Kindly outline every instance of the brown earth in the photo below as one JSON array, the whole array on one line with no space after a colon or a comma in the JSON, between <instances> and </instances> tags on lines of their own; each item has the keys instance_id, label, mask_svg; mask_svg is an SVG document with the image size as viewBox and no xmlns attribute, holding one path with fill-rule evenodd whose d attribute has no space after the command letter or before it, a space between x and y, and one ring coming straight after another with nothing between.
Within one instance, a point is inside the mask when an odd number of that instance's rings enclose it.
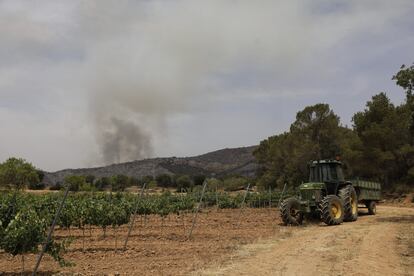
<instances>
[{"instance_id":1,"label":"brown earth","mask_svg":"<svg viewBox=\"0 0 414 276\"><path fill-rule=\"evenodd\" d=\"M357 222L343 224L339 226L329 227L318 223L301 227L291 227L279 230L280 234L264 241L244 246L232 255L229 261L213 264L209 267L195 272L196 275L388 275L414 275L414 209L388 206L380 206L376 216L360 216Z\"/></svg>"},{"instance_id":2,"label":"brown earth","mask_svg":"<svg viewBox=\"0 0 414 276\"><path fill-rule=\"evenodd\" d=\"M70 229L70 236L76 238L65 255L65 259L76 264L74 267L62 268L49 256L45 255L40 268L41 274L48 275L59 273L90 275L118 274L125 275L185 275L205 266L209 263L223 260L241 245L254 242L258 239L267 238L275 234L278 221L276 209L244 209L241 214L240 209L234 210L218 210L204 210L199 215L191 240L186 240L193 217L191 213L180 217L172 215L164 219L164 223L159 216L148 216L148 220L137 218L134 230L128 244L128 250L124 251L120 250L127 234L127 225L117 230L117 250L115 250L114 229L107 228L107 237L103 239L103 231L99 228L92 229L90 238L89 228L85 230L85 247L83 251L83 231L78 229ZM18 256L14 258L0 251L0 275L17 274L21 272L21 258ZM25 257L25 273L30 273L34 267L36 256L28 253ZM69 236L68 230L56 230L55 235L58 240ZM185 230L183 226L184 219Z\"/></svg>"},{"instance_id":3,"label":"brown earth","mask_svg":"<svg viewBox=\"0 0 414 276\"><path fill-rule=\"evenodd\" d=\"M47 255L41 265L41 275L61 274L94 275L186 275L190 274L199 275L414 275L414 209L385 206L379 206L377 216L360 216L357 222L330 227L314 222L301 227L287 227L280 225L276 209L245 209L240 217L240 210L204 211L200 214L192 240L186 240L192 217L188 213L184 219L186 233L183 228L183 218L172 215L164 220L164 226L161 218L152 215L147 222L138 218L136 222L137 229L134 230L126 251L120 250L127 232L126 225L117 230L117 250L115 250L114 232L112 228L107 230L107 237L103 238L101 229L92 229L90 238L88 228L85 232L85 245L83 250L83 234L81 230L71 228L70 235L76 238L65 255L66 259L75 263L75 267L61 268ZM11 275L21 273L21 258L10 256L0 251L0 275ZM33 268L36 256L28 253L25 257L25 270L28 274ZM60 239L69 236L68 230L56 230L56 238Z\"/></svg>"}]
</instances>

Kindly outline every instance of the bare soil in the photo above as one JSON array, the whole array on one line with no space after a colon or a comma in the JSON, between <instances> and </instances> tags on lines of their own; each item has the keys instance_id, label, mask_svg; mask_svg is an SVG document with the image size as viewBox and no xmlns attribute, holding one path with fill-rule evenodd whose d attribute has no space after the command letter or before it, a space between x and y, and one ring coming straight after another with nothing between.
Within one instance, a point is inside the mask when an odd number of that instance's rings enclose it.
<instances>
[{"instance_id":1,"label":"bare soil","mask_svg":"<svg viewBox=\"0 0 414 276\"><path fill-rule=\"evenodd\" d=\"M388 206L379 206L377 216L361 215L358 221L331 227L316 223L301 227L295 227L279 228L280 234L266 240L245 246L236 252L225 262L212 264L207 268L194 272L197 275L414 275L414 209Z\"/></svg>"},{"instance_id":2,"label":"bare soil","mask_svg":"<svg viewBox=\"0 0 414 276\"><path fill-rule=\"evenodd\" d=\"M337 226L329 227L317 222L309 222L301 227L286 227L281 225L276 209L245 209L242 214L237 210L205 210L200 214L191 240L186 240L192 219L191 213L181 217L171 215L163 220L156 216L149 216L148 220L137 218L136 227L125 251L121 250L128 228L123 226L115 232L112 228L107 229L107 235L104 239L102 229L93 228L89 237L89 229L85 229L85 239L83 239L83 231L79 229L66 230L58 229L55 234L57 240L70 236L76 238L65 255L66 259L75 263L74 267L62 268L47 255L42 262L40 275L170 275L354 275L414 275L414 209L388 206L379 206L377 216L360 215L358 221ZM14 258L0 251L0 275L12 275L21 273L21 257ZM28 253L25 257L25 271L28 275L33 269L36 256Z\"/></svg>"},{"instance_id":3,"label":"bare soil","mask_svg":"<svg viewBox=\"0 0 414 276\"><path fill-rule=\"evenodd\" d=\"M72 267L62 268L50 257L46 254L41 264L39 275L67 274L98 275L186 275L193 271L201 268L212 262L216 262L224 260L241 245L251 243L259 239L271 237L279 226L277 209L253 209L220 210L204 210L200 213L191 239L187 239L193 217L192 213L179 216L171 215L162 220L159 216L137 217L134 230L129 240L127 250L122 250L123 244L128 231L127 226L123 226L116 230L111 227L107 229L105 239L101 228L93 228L90 234L89 228L85 228L85 238L83 238L83 231L79 229L70 229L70 231L58 228L55 234L57 241L69 237L75 238L64 258L76 265ZM0 251L0 275L7 275L20 274L22 267L20 256L13 257ZM25 273L29 274L33 269L36 259L36 255L28 253L25 257Z\"/></svg>"}]
</instances>

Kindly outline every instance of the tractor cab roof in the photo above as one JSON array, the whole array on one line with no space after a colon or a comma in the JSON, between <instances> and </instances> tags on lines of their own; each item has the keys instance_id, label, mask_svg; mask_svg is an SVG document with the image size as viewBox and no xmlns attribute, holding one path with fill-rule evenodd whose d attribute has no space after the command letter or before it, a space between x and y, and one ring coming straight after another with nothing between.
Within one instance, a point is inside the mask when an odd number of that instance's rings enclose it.
<instances>
[{"instance_id":1,"label":"tractor cab roof","mask_svg":"<svg viewBox=\"0 0 414 276\"><path fill-rule=\"evenodd\" d=\"M342 163L340 161L331 159L326 159L324 160L320 160L312 161L310 162L310 166L312 167L316 166L320 164L329 164L342 165Z\"/></svg>"}]
</instances>

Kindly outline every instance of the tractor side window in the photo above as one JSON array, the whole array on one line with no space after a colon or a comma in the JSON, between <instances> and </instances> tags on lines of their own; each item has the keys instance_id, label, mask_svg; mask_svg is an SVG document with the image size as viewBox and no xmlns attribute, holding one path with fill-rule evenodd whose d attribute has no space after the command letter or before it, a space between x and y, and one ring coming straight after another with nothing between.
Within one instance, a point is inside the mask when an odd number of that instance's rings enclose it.
<instances>
[{"instance_id":1,"label":"tractor side window","mask_svg":"<svg viewBox=\"0 0 414 276\"><path fill-rule=\"evenodd\" d=\"M327 165L323 165L322 167L323 181L326 182L330 180L331 178L329 167Z\"/></svg>"},{"instance_id":2,"label":"tractor side window","mask_svg":"<svg viewBox=\"0 0 414 276\"><path fill-rule=\"evenodd\" d=\"M341 167L339 166L338 165L337 170L338 180L340 181L344 181L345 178L344 177L343 171Z\"/></svg>"}]
</instances>

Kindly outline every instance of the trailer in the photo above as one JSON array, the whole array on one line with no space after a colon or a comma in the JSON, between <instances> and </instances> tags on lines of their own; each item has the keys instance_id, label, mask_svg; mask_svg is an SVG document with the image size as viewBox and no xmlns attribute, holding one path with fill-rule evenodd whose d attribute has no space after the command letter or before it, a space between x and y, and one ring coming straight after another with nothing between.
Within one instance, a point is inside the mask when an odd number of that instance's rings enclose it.
<instances>
[{"instance_id":1,"label":"trailer","mask_svg":"<svg viewBox=\"0 0 414 276\"><path fill-rule=\"evenodd\" d=\"M368 207L368 212L371 216L376 214L376 203L382 199L381 190L381 185L380 183L356 179L351 181L352 184L355 189L357 195L358 201L359 204L364 205L367 209Z\"/></svg>"}]
</instances>

